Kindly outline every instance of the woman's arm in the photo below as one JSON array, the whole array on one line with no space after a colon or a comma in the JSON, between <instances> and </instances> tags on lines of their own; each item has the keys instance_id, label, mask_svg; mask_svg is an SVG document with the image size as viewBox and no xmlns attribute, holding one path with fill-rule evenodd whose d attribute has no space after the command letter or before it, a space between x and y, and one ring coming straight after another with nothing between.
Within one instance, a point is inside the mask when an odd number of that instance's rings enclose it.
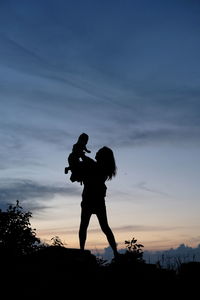
<instances>
[{"instance_id":1,"label":"woman's arm","mask_svg":"<svg viewBox=\"0 0 200 300\"><path fill-rule=\"evenodd\" d=\"M80 156L82 157L81 158L83 162L88 163L95 163L95 161L91 158L87 156L84 154Z\"/></svg>"},{"instance_id":2,"label":"woman's arm","mask_svg":"<svg viewBox=\"0 0 200 300\"><path fill-rule=\"evenodd\" d=\"M83 180L89 177L94 174L96 165L96 161L89 157L85 155L83 155L81 156L82 162L80 162L80 169L81 175L83 179Z\"/></svg>"}]
</instances>

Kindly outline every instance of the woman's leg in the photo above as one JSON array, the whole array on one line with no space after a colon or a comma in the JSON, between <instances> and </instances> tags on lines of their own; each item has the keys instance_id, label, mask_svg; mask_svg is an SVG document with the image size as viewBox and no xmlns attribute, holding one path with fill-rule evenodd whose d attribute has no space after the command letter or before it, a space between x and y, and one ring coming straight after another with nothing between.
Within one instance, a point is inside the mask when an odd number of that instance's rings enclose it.
<instances>
[{"instance_id":1,"label":"woman's leg","mask_svg":"<svg viewBox=\"0 0 200 300\"><path fill-rule=\"evenodd\" d=\"M85 246L86 239L87 235L87 230L89 223L91 215L91 214L87 209L83 208L82 207L81 216L81 220L79 230L79 237L80 249L83 250L84 250Z\"/></svg>"},{"instance_id":2,"label":"woman's leg","mask_svg":"<svg viewBox=\"0 0 200 300\"><path fill-rule=\"evenodd\" d=\"M105 234L110 245L113 251L115 257L119 256L118 255L116 242L113 233L108 224L106 209L106 207L102 208L96 213L100 226L102 230Z\"/></svg>"}]
</instances>

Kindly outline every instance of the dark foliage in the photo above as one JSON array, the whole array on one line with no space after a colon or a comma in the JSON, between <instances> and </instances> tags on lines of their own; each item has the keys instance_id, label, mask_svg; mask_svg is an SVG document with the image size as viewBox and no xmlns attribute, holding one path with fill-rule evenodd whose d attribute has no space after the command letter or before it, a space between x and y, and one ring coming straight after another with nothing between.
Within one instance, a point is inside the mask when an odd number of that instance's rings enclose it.
<instances>
[{"instance_id":1,"label":"dark foliage","mask_svg":"<svg viewBox=\"0 0 200 300\"><path fill-rule=\"evenodd\" d=\"M63 247L64 245L60 238L58 237L60 236L55 236L51 238L52 242L52 246L56 246Z\"/></svg>"},{"instance_id":2,"label":"dark foliage","mask_svg":"<svg viewBox=\"0 0 200 300\"><path fill-rule=\"evenodd\" d=\"M40 239L36 237L35 229L31 229L30 219L32 215L28 210L28 212L24 211L22 207L19 205L19 201L17 200L15 205L9 205L8 209L5 211L0 210L0 253L6 255L17 256L21 255L28 254L35 250L40 243Z\"/></svg>"},{"instance_id":3,"label":"dark foliage","mask_svg":"<svg viewBox=\"0 0 200 300\"><path fill-rule=\"evenodd\" d=\"M125 254L124 254L130 261L139 262L144 262L143 257L143 252L142 248L145 247L141 244L138 244L136 239L134 237L130 240L125 240L126 250Z\"/></svg>"}]
</instances>

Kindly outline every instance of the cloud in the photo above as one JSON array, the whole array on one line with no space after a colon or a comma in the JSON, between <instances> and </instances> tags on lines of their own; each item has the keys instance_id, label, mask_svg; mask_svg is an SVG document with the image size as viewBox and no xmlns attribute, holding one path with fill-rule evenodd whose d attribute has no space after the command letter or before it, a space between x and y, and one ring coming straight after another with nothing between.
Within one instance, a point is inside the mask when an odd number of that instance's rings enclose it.
<instances>
[{"instance_id":1,"label":"cloud","mask_svg":"<svg viewBox=\"0 0 200 300\"><path fill-rule=\"evenodd\" d=\"M61 186L56 186L41 184L35 181L24 179L5 179L1 180L0 189L0 208L5 209L8 204L14 204L16 200L19 200L21 204L29 209L34 210L40 210L48 207L47 199L49 201L54 198L55 195L59 195L74 196L81 194L76 187L66 186L67 187Z\"/></svg>"},{"instance_id":2,"label":"cloud","mask_svg":"<svg viewBox=\"0 0 200 300\"><path fill-rule=\"evenodd\" d=\"M197 247L190 247L184 244L180 244L177 248L172 248L167 250L161 251L144 251L144 259L152 263L156 263L159 261L161 265L165 267L169 267L169 265L174 268L180 267L180 263L184 263L193 261L197 261L200 262L200 244L197 245Z\"/></svg>"},{"instance_id":3,"label":"cloud","mask_svg":"<svg viewBox=\"0 0 200 300\"><path fill-rule=\"evenodd\" d=\"M109 131L104 132L104 139L106 143L112 147L136 146L157 145L169 144L170 145L189 145L187 146L199 144L200 140L199 141L200 131L200 127L196 126L185 127L168 125L166 123L164 129L162 123L158 124L156 129L151 123L147 124L144 119L144 125L141 120L141 124L132 124L132 126L127 127L123 123L120 127L120 124L116 124L116 127L111 127Z\"/></svg>"},{"instance_id":4,"label":"cloud","mask_svg":"<svg viewBox=\"0 0 200 300\"><path fill-rule=\"evenodd\" d=\"M111 229L115 232L135 232L142 232L163 231L171 231L176 230L181 227L165 226L155 226L137 225L125 225L127 226L114 227ZM99 232L102 229L96 228L92 229L89 229L90 232L95 233Z\"/></svg>"},{"instance_id":5,"label":"cloud","mask_svg":"<svg viewBox=\"0 0 200 300\"><path fill-rule=\"evenodd\" d=\"M0 36L2 47L1 64L10 68L8 76L8 84L3 87L7 94L5 102L10 102L9 94L14 99L8 110L9 119L12 123L14 135L27 137L62 147L66 134L60 127L73 129L83 127L88 128L108 144L112 146L138 146L167 143L175 144L184 142L188 144L199 142L200 125L199 112L200 108L199 99L200 92L197 82L194 77L192 68L182 76L178 72L181 62L175 62L173 70L163 68L163 56L169 51L160 51L167 46L160 38L155 42L161 47L155 47L154 43L149 47L149 39L155 36L154 27L160 19L156 20L152 9L148 15L154 22L148 37L144 30L147 17L142 7L138 4L140 16L135 12L124 7L117 6L110 19L111 6L106 5L106 11L103 4L97 8L95 3L93 15L88 9L90 5L79 3L79 10L73 3L67 4L63 1L59 3L50 2L47 11L45 2L37 3L31 0L28 5L24 0L17 5L14 1L9 1L10 5L5 3L2 8L0 24L2 28ZM13 70L21 72L20 81L16 71L13 75L13 82L9 81ZM16 142L21 148L26 141L19 138ZM44 128L44 122L47 129L41 130L35 125L40 123ZM16 115L22 118L23 126L15 119ZM113 29L117 26L119 34L113 35ZM177 44L173 51L180 53ZM161 57L154 53L157 48ZM160 8L161 15L167 12ZM172 42L176 42L172 31ZM186 58L187 65L192 61ZM172 57L168 55L167 59L171 61ZM132 12L135 17L132 23ZM119 20L126 21L120 24ZM55 128L59 123L60 128ZM13 149L15 144L13 139ZM88 17L83 18L84 14ZM102 24L102 15L104 20Z\"/></svg>"},{"instance_id":6,"label":"cloud","mask_svg":"<svg viewBox=\"0 0 200 300\"><path fill-rule=\"evenodd\" d=\"M168 193L154 189L155 188L150 188L148 187L146 182L142 181L143 182L139 182L136 186L138 188L147 192L150 192L151 193L160 195L168 197L169 195Z\"/></svg>"},{"instance_id":7,"label":"cloud","mask_svg":"<svg viewBox=\"0 0 200 300\"><path fill-rule=\"evenodd\" d=\"M0 137L1 141L0 148L0 169L4 170L18 166L22 166L37 167L44 166L44 162L41 158L44 154L44 152L46 156L47 149L51 150L54 154L55 149L58 151L62 151L64 156L64 152L67 149L71 149L71 145L69 141L72 140L72 135L69 131L62 128L44 127L39 124L31 125L33 124L23 124L12 122L12 123L0 121Z\"/></svg>"},{"instance_id":8,"label":"cloud","mask_svg":"<svg viewBox=\"0 0 200 300\"><path fill-rule=\"evenodd\" d=\"M133 232L131 233L138 232L149 232L168 231L172 231L177 229L181 227L165 226L157 226L137 225L125 225L127 226L113 227L112 228L113 232L118 233L128 233ZM73 234L77 233L77 227L67 227L69 228L63 227L56 227L58 228L53 228L47 229L52 232L56 232L60 234ZM95 228L88 228L88 232L92 234L95 234L101 232L101 228L99 227Z\"/></svg>"},{"instance_id":9,"label":"cloud","mask_svg":"<svg viewBox=\"0 0 200 300\"><path fill-rule=\"evenodd\" d=\"M21 150L23 146L23 145L27 143L25 141L32 139L35 143L35 141L40 142L44 142L48 144L54 144L54 145L59 147L65 145L66 145L66 141L70 136L71 138L71 133L67 130L59 128L52 128L54 127L47 128L45 127L41 128L41 126L36 124L34 125L15 123L0 122L1 126L2 133L1 134L1 140L3 137L4 141L4 142L0 147L4 147L8 149L16 149Z\"/></svg>"},{"instance_id":10,"label":"cloud","mask_svg":"<svg viewBox=\"0 0 200 300\"><path fill-rule=\"evenodd\" d=\"M197 247L188 247L188 246L184 244L180 244L177 248L172 248L165 250L159 250L155 251L148 250L144 250L143 254L143 258L149 263L154 263L154 264L159 262L163 267L168 267L169 269L169 265L173 268L175 268L180 267L180 263L182 263L194 261L200 261L200 244L197 245ZM113 257L113 253L112 249L109 245L108 247L104 248L104 252L102 254L105 260L111 260ZM119 249L120 253L124 253L126 249L125 250L125 245L124 248ZM154 247L156 243L159 243L163 241L154 241L153 243Z\"/></svg>"}]
</instances>

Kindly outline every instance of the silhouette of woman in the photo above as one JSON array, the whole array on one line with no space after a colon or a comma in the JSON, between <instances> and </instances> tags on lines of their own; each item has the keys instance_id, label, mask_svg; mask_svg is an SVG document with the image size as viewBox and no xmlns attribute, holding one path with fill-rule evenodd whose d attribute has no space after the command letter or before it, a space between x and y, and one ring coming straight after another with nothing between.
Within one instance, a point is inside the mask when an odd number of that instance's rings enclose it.
<instances>
[{"instance_id":1,"label":"silhouette of woman","mask_svg":"<svg viewBox=\"0 0 200 300\"><path fill-rule=\"evenodd\" d=\"M87 229L89 224L90 218L92 214L96 214L101 228L106 236L109 243L113 251L114 257L118 257L117 247L113 233L108 224L106 208L105 203L105 199L107 187L106 188L105 181L110 180L116 175L116 168L115 159L113 153L111 149L107 147L103 147L97 152L95 157L96 161L84 155L82 157L82 161L80 170L84 187L82 192L81 213L81 219L79 231L79 235L80 249L84 250L87 234Z\"/></svg>"}]
</instances>

